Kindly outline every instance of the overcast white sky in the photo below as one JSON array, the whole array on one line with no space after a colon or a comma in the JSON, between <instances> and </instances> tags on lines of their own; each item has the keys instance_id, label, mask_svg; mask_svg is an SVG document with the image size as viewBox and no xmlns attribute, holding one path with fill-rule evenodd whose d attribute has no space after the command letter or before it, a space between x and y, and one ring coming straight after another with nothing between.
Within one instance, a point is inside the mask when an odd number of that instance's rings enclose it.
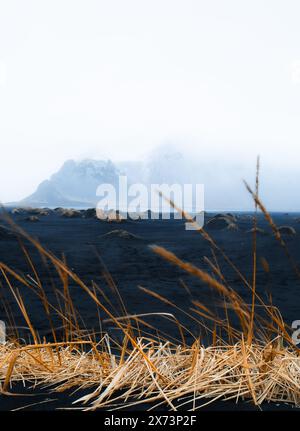
<instances>
[{"instance_id":1,"label":"overcast white sky","mask_svg":"<svg viewBox=\"0 0 300 431\"><path fill-rule=\"evenodd\" d=\"M285 192L291 194L292 209L300 209L299 189L300 129L300 2L296 0L235 0L135 0L25 0L0 0L0 200L5 202L19 199L33 192L39 182L51 175L68 158L109 157L113 160L141 159L154 147L166 141L183 143L203 159L233 160L248 168L254 166L255 154L260 153L267 169L269 183L281 176L286 185L294 184L296 188Z\"/></svg>"}]
</instances>

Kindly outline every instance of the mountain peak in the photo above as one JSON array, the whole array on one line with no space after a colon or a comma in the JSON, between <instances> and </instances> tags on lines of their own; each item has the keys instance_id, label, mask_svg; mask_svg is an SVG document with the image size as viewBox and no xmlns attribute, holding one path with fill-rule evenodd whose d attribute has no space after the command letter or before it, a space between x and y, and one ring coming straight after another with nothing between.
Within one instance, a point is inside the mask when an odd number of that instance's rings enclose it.
<instances>
[{"instance_id":1,"label":"mountain peak","mask_svg":"<svg viewBox=\"0 0 300 431\"><path fill-rule=\"evenodd\" d=\"M77 161L71 159L66 161L58 171L51 176L49 180L45 180L39 185L34 193L21 201L20 204L35 206L76 206L95 205L97 201L96 191L98 186L103 183L117 184L118 178L120 173L111 160L101 160L85 159Z\"/></svg>"}]
</instances>

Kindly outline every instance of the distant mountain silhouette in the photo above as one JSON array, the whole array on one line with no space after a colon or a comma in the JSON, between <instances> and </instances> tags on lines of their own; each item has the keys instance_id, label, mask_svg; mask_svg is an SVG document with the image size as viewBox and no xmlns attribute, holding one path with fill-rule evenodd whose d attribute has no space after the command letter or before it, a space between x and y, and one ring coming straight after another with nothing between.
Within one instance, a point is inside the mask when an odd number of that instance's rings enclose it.
<instances>
[{"instance_id":1,"label":"distant mountain silhouette","mask_svg":"<svg viewBox=\"0 0 300 431\"><path fill-rule=\"evenodd\" d=\"M210 210L248 210L252 204L240 178L251 178L252 172L245 170L244 166L234 163L223 163L223 160L202 160L176 150L168 145L158 148L154 151L144 161L126 161L115 163L109 160L101 160L85 159L81 161L67 160L62 167L47 180L42 182L32 194L21 201L7 204L11 206L56 207L95 207L100 198L95 194L99 185L106 183L113 185L118 191L119 175L127 175L128 186L135 183L140 183L147 186L161 184L205 184L205 207Z\"/></svg>"},{"instance_id":2,"label":"distant mountain silhouette","mask_svg":"<svg viewBox=\"0 0 300 431\"><path fill-rule=\"evenodd\" d=\"M35 207L58 206L66 207L75 206L85 206L88 202L82 202L76 199L76 200L69 199L62 194L56 186L51 180L45 180L40 184L35 192L18 203L19 205L23 206L23 205Z\"/></svg>"},{"instance_id":3,"label":"distant mountain silhouette","mask_svg":"<svg viewBox=\"0 0 300 431\"><path fill-rule=\"evenodd\" d=\"M77 206L94 206L99 199L96 195L97 188L101 183L117 184L120 172L110 160L107 161L86 159L78 162L73 160L69 160L64 163L60 170L51 176L50 179L42 182L34 193L19 202L18 205L23 206L32 206L36 207L47 206L60 206L64 207Z\"/></svg>"}]
</instances>

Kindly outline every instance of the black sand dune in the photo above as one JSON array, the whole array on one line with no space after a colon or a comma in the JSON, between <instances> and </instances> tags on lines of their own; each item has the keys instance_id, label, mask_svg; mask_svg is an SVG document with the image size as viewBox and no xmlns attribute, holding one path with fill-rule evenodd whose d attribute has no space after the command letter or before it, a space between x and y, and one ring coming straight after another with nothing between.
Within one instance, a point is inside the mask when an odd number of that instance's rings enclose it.
<instances>
[{"instance_id":1,"label":"black sand dune","mask_svg":"<svg viewBox=\"0 0 300 431\"><path fill-rule=\"evenodd\" d=\"M116 239L114 240L122 240L122 239L131 241L145 241L143 238L128 231L123 229L115 229L105 234L100 236L99 239L103 239L103 240L107 239L109 241Z\"/></svg>"}]
</instances>

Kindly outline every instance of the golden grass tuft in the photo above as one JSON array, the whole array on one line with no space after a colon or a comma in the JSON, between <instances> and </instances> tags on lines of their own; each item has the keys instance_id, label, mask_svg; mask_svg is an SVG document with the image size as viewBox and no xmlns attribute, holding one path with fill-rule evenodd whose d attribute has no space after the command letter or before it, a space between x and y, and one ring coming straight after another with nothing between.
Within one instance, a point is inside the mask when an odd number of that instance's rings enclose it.
<instances>
[{"instance_id":1,"label":"golden grass tuft","mask_svg":"<svg viewBox=\"0 0 300 431\"><path fill-rule=\"evenodd\" d=\"M105 337L97 345L92 343L89 349L84 352L80 343L68 343L19 346L9 343L0 347L0 379L3 383L2 391L8 395L13 383L18 382L33 386L39 385L50 387L55 391L63 391L71 388L92 389L89 394L79 399L76 403L86 410L119 408L126 408L149 402L153 408L165 405L172 410L187 408L195 410L219 399L239 401L250 400L258 406L264 402L284 402L300 405L300 358L295 351L280 346L279 339L267 345L253 344L249 345L242 340L234 345L220 345L205 347L196 342L190 347L184 347L167 342L159 342L143 338L137 340L138 347L134 347L128 351L125 360L121 360L121 354L111 354L109 337ZM140 349L144 352L148 359L159 372L154 372L145 359L140 356Z\"/></svg>"}]
</instances>

